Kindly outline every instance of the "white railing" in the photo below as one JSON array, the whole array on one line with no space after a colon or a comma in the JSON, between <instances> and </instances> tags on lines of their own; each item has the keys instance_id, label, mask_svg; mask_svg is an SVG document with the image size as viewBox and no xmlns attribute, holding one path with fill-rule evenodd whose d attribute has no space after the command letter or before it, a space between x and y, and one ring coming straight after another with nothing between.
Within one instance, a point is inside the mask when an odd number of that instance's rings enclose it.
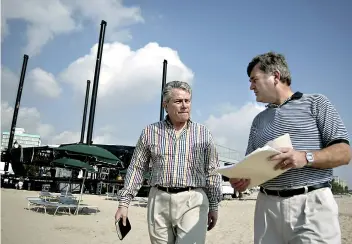
<instances>
[{"instance_id":1,"label":"white railing","mask_svg":"<svg viewBox=\"0 0 352 244\"><path fill-rule=\"evenodd\" d=\"M217 151L220 157L222 157L234 160L239 161L244 158L244 152L243 152L233 149L223 146L216 144Z\"/></svg>"}]
</instances>

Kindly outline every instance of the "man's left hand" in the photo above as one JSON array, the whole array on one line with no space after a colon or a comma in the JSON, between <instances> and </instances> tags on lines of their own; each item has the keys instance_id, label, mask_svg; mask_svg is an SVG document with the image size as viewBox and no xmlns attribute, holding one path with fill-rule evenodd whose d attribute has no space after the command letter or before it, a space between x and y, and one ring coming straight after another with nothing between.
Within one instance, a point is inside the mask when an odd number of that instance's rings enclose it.
<instances>
[{"instance_id":1,"label":"man's left hand","mask_svg":"<svg viewBox=\"0 0 352 244\"><path fill-rule=\"evenodd\" d=\"M209 211L208 216L208 229L206 230L210 231L216 224L218 217L218 212L216 211Z\"/></svg>"},{"instance_id":2,"label":"man's left hand","mask_svg":"<svg viewBox=\"0 0 352 244\"><path fill-rule=\"evenodd\" d=\"M279 148L278 150L283 153L271 157L270 159L274 161L278 160L278 162L274 169L276 170L280 169L285 170L283 169L296 168L300 168L304 167L307 163L306 155L305 152L301 151L297 151L291 148Z\"/></svg>"}]
</instances>

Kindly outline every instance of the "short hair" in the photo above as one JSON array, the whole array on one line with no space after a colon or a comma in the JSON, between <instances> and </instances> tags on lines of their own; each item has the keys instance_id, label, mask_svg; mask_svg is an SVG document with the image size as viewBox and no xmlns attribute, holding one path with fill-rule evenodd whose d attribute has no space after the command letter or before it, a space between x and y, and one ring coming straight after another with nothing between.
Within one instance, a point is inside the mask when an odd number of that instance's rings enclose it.
<instances>
[{"instance_id":1,"label":"short hair","mask_svg":"<svg viewBox=\"0 0 352 244\"><path fill-rule=\"evenodd\" d=\"M247 67L247 74L250 78L250 74L255 66L259 63L259 69L263 71L264 73L269 74L273 73L275 71L279 71L280 73L280 78L282 82L287 84L289 87L291 84L291 75L288 66L288 64L284 56L284 55L278 53L272 52L268 52L263 54L258 55L251 60Z\"/></svg>"},{"instance_id":2,"label":"short hair","mask_svg":"<svg viewBox=\"0 0 352 244\"><path fill-rule=\"evenodd\" d=\"M192 91L190 86L188 83L181 81L179 81L175 80L177 81L173 81L166 83L166 84L163 90L163 102L169 102L171 98L171 95L172 89L181 89L187 92L192 95Z\"/></svg>"}]
</instances>

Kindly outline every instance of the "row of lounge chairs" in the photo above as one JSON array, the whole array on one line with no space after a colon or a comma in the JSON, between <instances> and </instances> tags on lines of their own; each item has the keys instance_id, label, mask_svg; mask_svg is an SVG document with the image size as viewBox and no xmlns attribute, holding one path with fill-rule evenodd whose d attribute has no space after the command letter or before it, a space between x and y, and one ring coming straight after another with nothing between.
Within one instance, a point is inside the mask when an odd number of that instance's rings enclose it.
<instances>
[{"instance_id":1,"label":"row of lounge chairs","mask_svg":"<svg viewBox=\"0 0 352 244\"><path fill-rule=\"evenodd\" d=\"M148 203L148 198L146 197L134 197L132 200L133 204L139 206L139 207L146 206ZM107 192L105 198L105 200L113 200L117 201L118 199L118 195L115 193L109 192L111 193Z\"/></svg>"},{"instance_id":2,"label":"row of lounge chairs","mask_svg":"<svg viewBox=\"0 0 352 244\"><path fill-rule=\"evenodd\" d=\"M96 210L95 213L97 213L98 209L98 207L80 203L71 193L62 193L59 195L48 192L40 192L39 196L37 197L28 197L26 198L28 202L28 209L32 208L37 208L37 212L40 208L44 209L44 212L47 213L47 209L55 209L54 214L55 216L59 209L65 210L64 211L68 210L68 213L71 214L71 209L75 210L74 214L78 214L79 210L87 209L92 208Z\"/></svg>"}]
</instances>

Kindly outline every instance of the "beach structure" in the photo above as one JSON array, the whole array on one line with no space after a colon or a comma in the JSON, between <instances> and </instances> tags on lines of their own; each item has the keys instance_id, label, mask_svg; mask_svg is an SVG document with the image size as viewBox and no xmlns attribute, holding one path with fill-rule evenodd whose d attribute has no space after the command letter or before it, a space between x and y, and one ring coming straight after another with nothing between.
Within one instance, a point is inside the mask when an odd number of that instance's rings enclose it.
<instances>
[{"instance_id":1,"label":"beach structure","mask_svg":"<svg viewBox=\"0 0 352 244\"><path fill-rule=\"evenodd\" d=\"M61 145L49 145L43 146L39 143L29 147L22 146L18 147L13 147L15 136L18 110L19 110L28 57L28 55L24 55L21 76L16 99L16 103L8 141L8 145L7 149L2 151L1 160L4 164L4 174L1 178L2 186L14 188L20 178L23 179L22 189L43 191L61 192L68 189L73 192L88 192L94 194L104 194L108 192L116 193L123 185L125 171L128 167L133 153L134 147L125 145L112 145L94 144L92 140L96 104L99 84L100 69L103 52L103 48L105 31L107 24L103 19L101 23L95 69L93 80L88 122L87 127L87 133L85 132L88 107L90 84L90 80L87 80L86 94L84 102L80 141ZM63 157L67 157L85 162L93 166L96 170L90 173L83 169L66 169L65 166L55 164L55 160ZM221 164L231 164L237 162L240 154L234 150L220 146L218 146ZM139 193L140 196L145 196L149 194L148 174L146 174L144 183ZM162 81L162 89L166 86L167 68L168 62L164 58L163 62ZM160 116L161 121L164 117L164 110L162 104L163 99L161 91ZM103 158L93 153L99 151L108 156ZM9 165L12 170L13 174L9 174ZM80 187L82 182L82 177L84 181L83 187ZM78 149L72 151L73 148Z\"/></svg>"}]
</instances>

